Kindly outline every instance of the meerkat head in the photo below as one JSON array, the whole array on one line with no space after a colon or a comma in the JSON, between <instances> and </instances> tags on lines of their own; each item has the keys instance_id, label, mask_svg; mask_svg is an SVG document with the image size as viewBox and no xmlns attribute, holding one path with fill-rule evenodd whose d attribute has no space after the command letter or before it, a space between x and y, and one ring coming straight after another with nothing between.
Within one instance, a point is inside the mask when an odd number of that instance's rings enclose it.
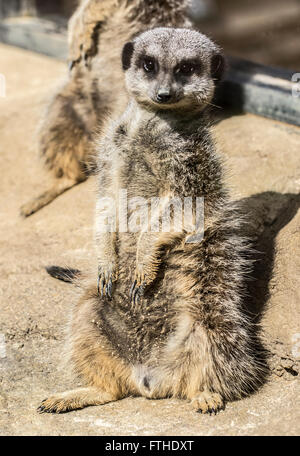
<instances>
[{"instance_id":1,"label":"meerkat head","mask_svg":"<svg viewBox=\"0 0 300 456\"><path fill-rule=\"evenodd\" d=\"M137 102L152 110L193 110L200 111L204 109L213 97L216 84L221 80L225 67L225 62L220 48L207 37L199 32L192 30L180 28L157 28L143 33L130 42L125 44L122 54L122 64L125 72L126 84L129 94L135 98Z\"/></svg>"}]
</instances>

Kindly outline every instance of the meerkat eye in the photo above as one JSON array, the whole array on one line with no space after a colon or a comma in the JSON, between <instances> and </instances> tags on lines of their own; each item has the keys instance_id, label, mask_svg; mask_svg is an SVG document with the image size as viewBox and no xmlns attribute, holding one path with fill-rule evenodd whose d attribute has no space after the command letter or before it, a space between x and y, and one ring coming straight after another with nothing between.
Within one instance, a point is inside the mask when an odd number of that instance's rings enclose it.
<instances>
[{"instance_id":1,"label":"meerkat eye","mask_svg":"<svg viewBox=\"0 0 300 456\"><path fill-rule=\"evenodd\" d=\"M143 66L144 70L149 73L155 71L155 60L153 58L147 57L145 59L144 57Z\"/></svg>"},{"instance_id":2,"label":"meerkat eye","mask_svg":"<svg viewBox=\"0 0 300 456\"><path fill-rule=\"evenodd\" d=\"M185 62L181 64L175 69L175 73L177 74L181 74L185 76L187 76L192 75L195 71L195 64L189 62Z\"/></svg>"}]
</instances>

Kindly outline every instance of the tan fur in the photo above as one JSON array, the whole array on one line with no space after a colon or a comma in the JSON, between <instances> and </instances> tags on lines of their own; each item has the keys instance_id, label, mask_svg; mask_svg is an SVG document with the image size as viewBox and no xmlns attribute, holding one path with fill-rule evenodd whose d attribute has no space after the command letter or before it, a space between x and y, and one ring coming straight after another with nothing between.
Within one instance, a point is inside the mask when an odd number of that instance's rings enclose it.
<instances>
[{"instance_id":1,"label":"tan fur","mask_svg":"<svg viewBox=\"0 0 300 456\"><path fill-rule=\"evenodd\" d=\"M69 31L68 35L69 51L69 61L78 63L83 58L85 59L90 58L96 54L97 50L95 44L95 40L93 35L98 24L105 22L109 16L114 14L120 2L117 0L82 0L79 6L69 21Z\"/></svg>"}]
</instances>

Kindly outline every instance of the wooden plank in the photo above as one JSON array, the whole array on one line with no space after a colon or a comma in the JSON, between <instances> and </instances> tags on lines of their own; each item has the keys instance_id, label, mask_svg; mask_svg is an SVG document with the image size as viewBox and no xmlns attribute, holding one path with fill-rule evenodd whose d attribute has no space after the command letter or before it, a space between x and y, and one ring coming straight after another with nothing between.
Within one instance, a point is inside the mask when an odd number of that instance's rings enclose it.
<instances>
[{"instance_id":1,"label":"wooden plank","mask_svg":"<svg viewBox=\"0 0 300 456\"><path fill-rule=\"evenodd\" d=\"M289 70L273 68L236 58L229 58L229 70L226 76L225 80L217 93L215 102L221 106L233 108L244 112L248 112L300 126L300 85L298 92L295 89L296 82L292 82L292 78L295 73Z\"/></svg>"},{"instance_id":2,"label":"wooden plank","mask_svg":"<svg viewBox=\"0 0 300 456\"><path fill-rule=\"evenodd\" d=\"M35 15L36 13L36 0L0 0L0 17L6 17L24 15Z\"/></svg>"},{"instance_id":3,"label":"wooden plank","mask_svg":"<svg viewBox=\"0 0 300 456\"><path fill-rule=\"evenodd\" d=\"M47 55L62 60L66 60L67 56L67 34L66 30L55 22L43 19L28 17L30 18L11 18L0 22L0 42L16 46Z\"/></svg>"}]
</instances>

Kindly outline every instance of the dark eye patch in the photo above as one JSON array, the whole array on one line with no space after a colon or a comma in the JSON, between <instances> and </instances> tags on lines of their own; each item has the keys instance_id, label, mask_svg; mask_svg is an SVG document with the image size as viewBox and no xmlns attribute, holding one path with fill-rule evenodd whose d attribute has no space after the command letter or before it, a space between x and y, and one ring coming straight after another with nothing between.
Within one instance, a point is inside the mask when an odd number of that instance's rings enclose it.
<instances>
[{"instance_id":1,"label":"dark eye patch","mask_svg":"<svg viewBox=\"0 0 300 456\"><path fill-rule=\"evenodd\" d=\"M154 57L146 55L141 55L138 62L138 66L144 70L144 72L150 76L154 75L157 73L158 69L158 63L156 59Z\"/></svg>"},{"instance_id":2,"label":"dark eye patch","mask_svg":"<svg viewBox=\"0 0 300 456\"><path fill-rule=\"evenodd\" d=\"M174 74L177 76L182 76L186 77L190 76L195 73L199 73L200 69L201 69L201 65L199 61L191 61L185 60L181 62L174 68Z\"/></svg>"},{"instance_id":3,"label":"dark eye patch","mask_svg":"<svg viewBox=\"0 0 300 456\"><path fill-rule=\"evenodd\" d=\"M149 57L145 57L143 63L143 67L146 72L154 72L155 70L155 61L154 59Z\"/></svg>"},{"instance_id":4,"label":"dark eye patch","mask_svg":"<svg viewBox=\"0 0 300 456\"><path fill-rule=\"evenodd\" d=\"M125 44L122 51L122 66L124 71L128 70L130 68L132 55L133 55L134 48L134 44L131 42L129 42Z\"/></svg>"}]
</instances>

